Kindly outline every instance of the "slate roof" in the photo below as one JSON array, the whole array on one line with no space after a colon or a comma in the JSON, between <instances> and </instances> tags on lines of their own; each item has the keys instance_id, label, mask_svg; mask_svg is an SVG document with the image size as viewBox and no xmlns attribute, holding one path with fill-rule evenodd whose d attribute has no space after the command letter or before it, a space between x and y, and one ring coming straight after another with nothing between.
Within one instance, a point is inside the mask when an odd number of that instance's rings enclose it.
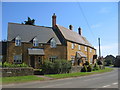
<instances>
[{"instance_id":1,"label":"slate roof","mask_svg":"<svg viewBox=\"0 0 120 90\"><path fill-rule=\"evenodd\" d=\"M64 27L59 25L56 25L66 40L69 40L77 43L86 45L91 47L94 48L89 42L86 38L78 34L78 33Z\"/></svg>"},{"instance_id":2,"label":"slate roof","mask_svg":"<svg viewBox=\"0 0 120 90\"><path fill-rule=\"evenodd\" d=\"M37 37L39 43L47 43L50 39L54 37L57 43L57 44L61 44L58 38L51 27L38 26L34 25L28 25L13 23L8 23L8 39L7 37L8 41L12 41L13 40L18 36L22 37L21 38L21 41L24 42L31 42L29 41L33 40L33 38Z\"/></svg>"}]
</instances>

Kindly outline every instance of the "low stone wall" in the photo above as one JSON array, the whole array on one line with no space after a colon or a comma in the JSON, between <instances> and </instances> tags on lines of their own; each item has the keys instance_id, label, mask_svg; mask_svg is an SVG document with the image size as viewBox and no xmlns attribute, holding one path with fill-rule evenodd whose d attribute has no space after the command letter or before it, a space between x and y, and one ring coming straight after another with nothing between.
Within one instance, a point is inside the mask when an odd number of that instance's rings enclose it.
<instances>
[{"instance_id":1,"label":"low stone wall","mask_svg":"<svg viewBox=\"0 0 120 90\"><path fill-rule=\"evenodd\" d=\"M81 72L81 68L83 67L80 66L72 66L71 71L70 69L70 73L79 72Z\"/></svg>"},{"instance_id":2,"label":"low stone wall","mask_svg":"<svg viewBox=\"0 0 120 90\"><path fill-rule=\"evenodd\" d=\"M2 70L2 77L7 77L18 76L22 76L33 75L34 73L33 68L1 68Z\"/></svg>"}]
</instances>

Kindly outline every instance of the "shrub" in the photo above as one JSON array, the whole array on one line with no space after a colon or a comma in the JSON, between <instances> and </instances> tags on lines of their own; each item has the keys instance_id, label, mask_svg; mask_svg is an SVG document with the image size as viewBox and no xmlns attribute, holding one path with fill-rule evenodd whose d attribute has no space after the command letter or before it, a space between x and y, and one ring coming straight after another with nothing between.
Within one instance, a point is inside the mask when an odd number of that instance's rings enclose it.
<instances>
[{"instance_id":1,"label":"shrub","mask_svg":"<svg viewBox=\"0 0 120 90\"><path fill-rule=\"evenodd\" d=\"M93 67L93 71L98 70L99 70L99 67L96 62L95 65Z\"/></svg>"},{"instance_id":2,"label":"shrub","mask_svg":"<svg viewBox=\"0 0 120 90\"><path fill-rule=\"evenodd\" d=\"M86 60L85 65L89 65L89 62L87 61Z\"/></svg>"},{"instance_id":3,"label":"shrub","mask_svg":"<svg viewBox=\"0 0 120 90\"><path fill-rule=\"evenodd\" d=\"M81 70L81 72L87 72L87 68L85 64Z\"/></svg>"},{"instance_id":4,"label":"shrub","mask_svg":"<svg viewBox=\"0 0 120 90\"><path fill-rule=\"evenodd\" d=\"M13 64L6 62L5 61L2 65L2 67L28 67L28 65L24 63L20 64Z\"/></svg>"},{"instance_id":5,"label":"shrub","mask_svg":"<svg viewBox=\"0 0 120 90\"><path fill-rule=\"evenodd\" d=\"M45 60L41 68L42 68L43 73L46 74L55 74L64 73L68 73L71 68L72 65L69 61L65 60L55 60L54 62L48 61L50 60Z\"/></svg>"},{"instance_id":6,"label":"shrub","mask_svg":"<svg viewBox=\"0 0 120 90\"><path fill-rule=\"evenodd\" d=\"M98 60L97 63L99 65L103 65L102 61L100 60Z\"/></svg>"},{"instance_id":7,"label":"shrub","mask_svg":"<svg viewBox=\"0 0 120 90\"><path fill-rule=\"evenodd\" d=\"M87 70L87 72L91 72L92 70L92 66L90 65L88 65Z\"/></svg>"}]
</instances>

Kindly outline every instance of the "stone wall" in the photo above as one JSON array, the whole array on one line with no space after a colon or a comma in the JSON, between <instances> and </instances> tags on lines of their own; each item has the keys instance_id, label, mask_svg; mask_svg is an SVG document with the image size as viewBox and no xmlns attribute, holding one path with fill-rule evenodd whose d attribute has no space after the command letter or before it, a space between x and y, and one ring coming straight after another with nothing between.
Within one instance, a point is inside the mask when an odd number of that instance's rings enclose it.
<instances>
[{"instance_id":1,"label":"stone wall","mask_svg":"<svg viewBox=\"0 0 120 90\"><path fill-rule=\"evenodd\" d=\"M82 72L81 71L82 66L72 66L71 71L70 69L70 73L78 72Z\"/></svg>"},{"instance_id":2,"label":"stone wall","mask_svg":"<svg viewBox=\"0 0 120 90\"><path fill-rule=\"evenodd\" d=\"M1 68L0 69L2 69L2 77L7 77L18 76L22 76L33 75L34 73L33 68Z\"/></svg>"}]
</instances>

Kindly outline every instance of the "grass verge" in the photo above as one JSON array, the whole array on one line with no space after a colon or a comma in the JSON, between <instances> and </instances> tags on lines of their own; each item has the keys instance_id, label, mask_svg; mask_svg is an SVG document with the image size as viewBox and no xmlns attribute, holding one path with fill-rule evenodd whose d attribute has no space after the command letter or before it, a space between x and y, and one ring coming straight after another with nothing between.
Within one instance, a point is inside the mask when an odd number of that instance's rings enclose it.
<instances>
[{"instance_id":1,"label":"grass verge","mask_svg":"<svg viewBox=\"0 0 120 90\"><path fill-rule=\"evenodd\" d=\"M83 76L88 75L96 74L100 73L109 72L113 70L113 68L110 68L106 67L105 69L101 70L94 71L90 72L83 72L69 73L63 74L59 74L45 75L45 76L56 79L64 78L73 77Z\"/></svg>"},{"instance_id":2,"label":"grass verge","mask_svg":"<svg viewBox=\"0 0 120 90\"><path fill-rule=\"evenodd\" d=\"M29 75L31 76L23 76L9 77L2 77L1 76L0 81L2 81L2 84L17 83L27 82L31 81L44 80L44 78L35 76L33 75Z\"/></svg>"}]
</instances>

